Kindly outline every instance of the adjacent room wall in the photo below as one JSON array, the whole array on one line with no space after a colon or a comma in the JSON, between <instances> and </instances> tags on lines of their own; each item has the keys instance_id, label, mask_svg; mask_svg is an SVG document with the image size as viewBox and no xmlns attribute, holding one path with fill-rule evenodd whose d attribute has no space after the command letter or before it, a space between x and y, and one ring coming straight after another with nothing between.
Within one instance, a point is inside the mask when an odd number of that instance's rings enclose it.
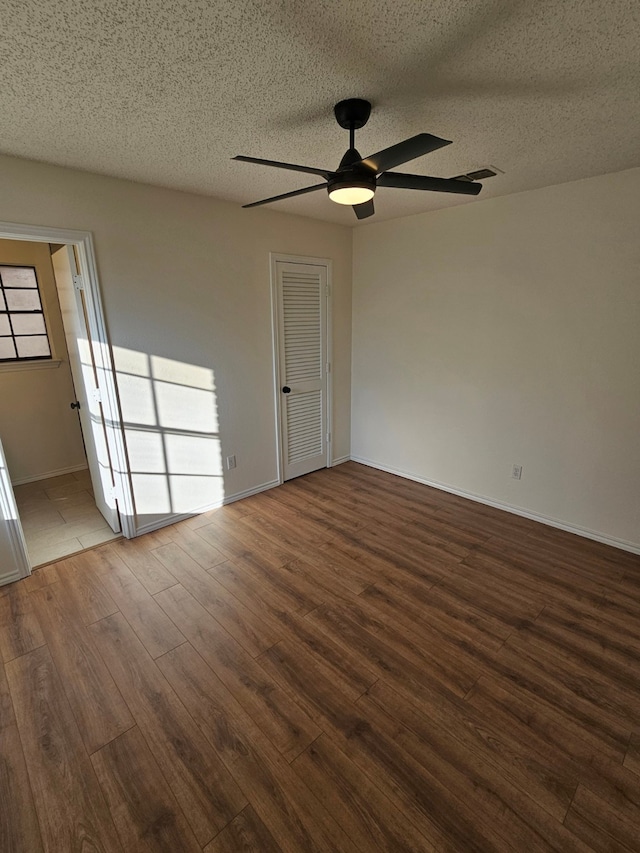
<instances>
[{"instance_id":1,"label":"adjacent room wall","mask_svg":"<svg viewBox=\"0 0 640 853\"><path fill-rule=\"evenodd\" d=\"M139 526L152 525L172 513L186 513L226 497L245 493L277 480L271 325L269 252L331 258L333 262L333 458L348 456L350 435L351 229L280 213L273 209L243 210L237 204L8 157L0 157L0 221L86 230L93 232L106 317L115 356ZM234 453L238 466L229 472L221 470L221 461Z\"/></svg>"},{"instance_id":2,"label":"adjacent room wall","mask_svg":"<svg viewBox=\"0 0 640 853\"><path fill-rule=\"evenodd\" d=\"M592 532L604 538L640 547L640 169L356 228L354 238L352 457ZM523 465L522 480L511 479L513 464Z\"/></svg>"},{"instance_id":3,"label":"adjacent room wall","mask_svg":"<svg viewBox=\"0 0 640 853\"><path fill-rule=\"evenodd\" d=\"M9 474L14 484L26 482L86 467L86 458L77 413L70 408L70 404L75 398L64 332L48 244L5 240L0 240L0 263L35 266L51 345L56 366L37 367L25 362L14 364L5 362L0 364L0 434L4 447Z\"/></svg>"}]
</instances>

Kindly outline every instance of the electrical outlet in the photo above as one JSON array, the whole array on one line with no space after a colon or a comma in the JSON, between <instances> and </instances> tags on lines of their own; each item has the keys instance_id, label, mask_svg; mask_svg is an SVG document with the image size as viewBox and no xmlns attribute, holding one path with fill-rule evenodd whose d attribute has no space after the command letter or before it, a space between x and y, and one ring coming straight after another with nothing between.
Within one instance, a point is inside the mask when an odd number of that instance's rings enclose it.
<instances>
[{"instance_id":1,"label":"electrical outlet","mask_svg":"<svg viewBox=\"0 0 640 853\"><path fill-rule=\"evenodd\" d=\"M512 468L512 478L519 480L521 479L522 475L522 466L520 465L516 465L514 464Z\"/></svg>"},{"instance_id":2,"label":"electrical outlet","mask_svg":"<svg viewBox=\"0 0 640 853\"><path fill-rule=\"evenodd\" d=\"M236 456L234 455L229 455L226 459L226 464L227 470L230 470L236 468Z\"/></svg>"}]
</instances>

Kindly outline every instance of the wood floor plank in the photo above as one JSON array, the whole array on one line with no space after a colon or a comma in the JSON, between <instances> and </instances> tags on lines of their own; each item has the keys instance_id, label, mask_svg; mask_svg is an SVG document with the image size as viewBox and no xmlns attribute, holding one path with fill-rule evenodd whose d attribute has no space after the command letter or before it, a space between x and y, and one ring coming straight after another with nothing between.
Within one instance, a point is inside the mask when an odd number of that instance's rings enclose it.
<instances>
[{"instance_id":1,"label":"wood floor plank","mask_svg":"<svg viewBox=\"0 0 640 853\"><path fill-rule=\"evenodd\" d=\"M428 718L434 734L440 732L446 741L450 736L450 729L455 731L452 756L457 753L479 768L484 768L502 785L504 779L514 789L525 791L530 798L558 821L562 822L578 785L578 775L568 763L549 761L549 755L543 748L538 755L532 755L519 737L513 737L510 730L497 723L491 714L478 713L468 702L459 700L454 696L424 691L417 696L410 690L404 690L396 685L391 686L380 680L368 690L367 695L387 709L391 708L394 717L412 728L411 721L416 719L416 709L422 717Z\"/></svg>"},{"instance_id":2,"label":"wood floor plank","mask_svg":"<svg viewBox=\"0 0 640 853\"><path fill-rule=\"evenodd\" d=\"M327 528L336 531L355 530L368 525L369 521L365 515L357 512L351 507L336 503L302 489L296 480L292 480L286 491L280 490L274 490L273 499L291 509L303 511L304 515L310 517L319 524L327 525Z\"/></svg>"},{"instance_id":3,"label":"wood floor plank","mask_svg":"<svg viewBox=\"0 0 640 853\"><path fill-rule=\"evenodd\" d=\"M398 554L398 534L404 540L406 549L416 556L421 558L423 562L440 561L445 563L458 562L466 558L470 552L470 548L458 542L457 538L443 538L420 522L414 522L391 529L387 527L381 528L375 527L367 528L368 545L375 542L381 551L396 558Z\"/></svg>"},{"instance_id":4,"label":"wood floor plank","mask_svg":"<svg viewBox=\"0 0 640 853\"><path fill-rule=\"evenodd\" d=\"M185 522L170 526L168 530L171 539L185 551L203 568L208 570L225 561L228 557L201 536Z\"/></svg>"},{"instance_id":5,"label":"wood floor plank","mask_svg":"<svg viewBox=\"0 0 640 853\"><path fill-rule=\"evenodd\" d=\"M499 730L491 732L491 721L466 713L454 702L439 702L436 696L430 704L408 702L380 680L359 702L359 706L372 702L387 713L394 723L403 725L397 731L395 739L429 770L445 780L452 779L452 792L461 794L465 789L495 815L496 827L508 843L519 849L541 849L584 850L584 845L574 842L561 825L577 788L577 780L564 780L559 776L548 779L541 766L525 765L526 758L517 744L501 737ZM457 734L450 734L453 726Z\"/></svg>"},{"instance_id":6,"label":"wood floor plank","mask_svg":"<svg viewBox=\"0 0 640 853\"><path fill-rule=\"evenodd\" d=\"M353 600L354 593L349 584L344 582L343 577L337 577L331 568L327 567L321 556L324 552L316 551L317 559L309 560L306 556L292 561L279 569L280 574L287 573L287 582L291 584L305 583L309 592L309 598L315 598L317 603L323 603L335 601ZM361 594L361 588L356 594Z\"/></svg>"},{"instance_id":7,"label":"wood floor plank","mask_svg":"<svg viewBox=\"0 0 640 853\"><path fill-rule=\"evenodd\" d=\"M180 586L156 595L157 600L232 694L282 754L292 759L320 734L319 729L293 699L273 682L262 668L187 591Z\"/></svg>"},{"instance_id":8,"label":"wood floor plank","mask_svg":"<svg viewBox=\"0 0 640 853\"><path fill-rule=\"evenodd\" d=\"M262 497L262 503L258 511L243 518L239 525L239 529L252 531L258 535L264 536L277 545L282 545L295 553L301 548L307 549L317 547L332 538L332 533L328 531L326 525L319 524L312 518L307 518L304 524L300 524L300 517L294 514L286 507L273 507L267 498Z\"/></svg>"},{"instance_id":9,"label":"wood floor plank","mask_svg":"<svg viewBox=\"0 0 640 853\"><path fill-rule=\"evenodd\" d=\"M267 738L229 691L220 687L219 680L197 652L188 644L167 653L158 661L164 673L178 691L201 728L248 796L255 811L283 850L316 853L327 851L355 851L356 847Z\"/></svg>"},{"instance_id":10,"label":"wood floor plank","mask_svg":"<svg viewBox=\"0 0 640 853\"><path fill-rule=\"evenodd\" d=\"M493 844L502 849L547 851L555 849L575 853L588 853L588 847L564 828L562 824L534 805L525 792L500 779L499 774L490 774L469 753L463 765L459 764L446 749L443 743L434 744L427 719L415 714L406 715L408 708L403 703L384 709L366 694L358 703L368 719L374 721L401 749L421 766L432 779L438 779L447 790L448 796L465 805L465 812L471 806L475 821L482 826ZM455 747L454 739L450 739L449 748ZM406 712L398 718L400 710Z\"/></svg>"},{"instance_id":11,"label":"wood floor plank","mask_svg":"<svg viewBox=\"0 0 640 853\"><path fill-rule=\"evenodd\" d=\"M151 656L155 658L185 641L184 637L145 588L122 560L112 546L107 546L85 554L83 558L105 588Z\"/></svg>"},{"instance_id":12,"label":"wood floor plank","mask_svg":"<svg viewBox=\"0 0 640 853\"><path fill-rule=\"evenodd\" d=\"M403 549L401 556L392 556L386 553L374 542L368 546L363 532L357 541L354 536L344 536L337 537L318 551L316 556L323 557L328 552L341 562L348 561L348 568L356 568L368 579L368 586L387 576L403 577L429 587L439 582L448 571L450 567L437 560L421 561L407 556ZM311 559L309 555L304 555L307 562Z\"/></svg>"},{"instance_id":13,"label":"wood floor plank","mask_svg":"<svg viewBox=\"0 0 640 853\"><path fill-rule=\"evenodd\" d=\"M559 572L553 562L542 562L537 559L512 559L510 551L488 553L476 550L464 559L463 566L475 571L482 577L490 580L495 587L516 588L525 594L537 600L542 597L546 606L552 602L585 601L597 604L601 601L606 588L600 579L594 581L577 573L566 571Z\"/></svg>"},{"instance_id":14,"label":"wood floor plank","mask_svg":"<svg viewBox=\"0 0 640 853\"><path fill-rule=\"evenodd\" d=\"M86 555L80 554L58 564L59 583L67 590L72 602L74 617L83 624L87 625L118 612L118 608L113 600L91 571L86 562Z\"/></svg>"},{"instance_id":15,"label":"wood floor plank","mask_svg":"<svg viewBox=\"0 0 640 853\"><path fill-rule=\"evenodd\" d=\"M437 619L427 619L425 610L420 606L414 608L412 602L406 599L401 599L388 592L373 585L362 592L358 599L358 603L366 604L370 614L376 613L385 624L394 625L400 633L413 643L417 651L428 649L446 659L449 655L456 660L457 668L468 671L471 684L480 676L480 660L475 658L475 644L482 642L482 637L478 638L478 631L467 637L461 629L452 632L448 626L442 627ZM486 648L491 652L496 650L496 645L492 644Z\"/></svg>"},{"instance_id":16,"label":"wood floor plank","mask_svg":"<svg viewBox=\"0 0 640 853\"><path fill-rule=\"evenodd\" d=\"M392 501L385 501L383 506L377 499L372 499L365 489L357 488L342 492L337 488L335 482L330 483L324 479L307 477L296 481L294 488L298 488L304 497L310 499L329 502L340 507L351 511L367 519L378 527L392 526L396 524L405 524L411 520L418 520L423 517L421 512L414 510L409 513L401 506L396 508Z\"/></svg>"},{"instance_id":17,"label":"wood floor plank","mask_svg":"<svg viewBox=\"0 0 640 853\"><path fill-rule=\"evenodd\" d=\"M250 654L254 657L277 642L278 638L271 625L256 613L247 608L221 584L216 579L214 575L205 571L184 551L177 544L173 543L155 550L158 558L179 581L181 585L193 595L228 633Z\"/></svg>"},{"instance_id":18,"label":"wood floor plank","mask_svg":"<svg viewBox=\"0 0 640 853\"><path fill-rule=\"evenodd\" d=\"M148 745L186 816L199 844L206 845L247 803L243 794L213 753L182 704L121 614L117 614L94 624L91 628L101 653L128 705Z\"/></svg>"},{"instance_id":19,"label":"wood floor plank","mask_svg":"<svg viewBox=\"0 0 640 853\"><path fill-rule=\"evenodd\" d=\"M242 520L237 521L216 515L208 525L197 529L198 534L224 554L230 559L243 556L249 553L258 553L263 560L268 560L271 564L278 566L289 562L297 556L297 549L291 550L281 544L276 543L271 539L245 526L241 528Z\"/></svg>"},{"instance_id":20,"label":"wood floor plank","mask_svg":"<svg viewBox=\"0 0 640 853\"><path fill-rule=\"evenodd\" d=\"M635 815L640 807L640 778L599 749L599 744L593 742L571 717L546 704L530 693L526 693L510 684L494 678L481 677L467 697L467 702L480 710L502 731L517 739L526 750L530 761L547 768L548 778L564 779L563 785L567 788L579 780L618 811Z\"/></svg>"},{"instance_id":21,"label":"wood floor plank","mask_svg":"<svg viewBox=\"0 0 640 853\"><path fill-rule=\"evenodd\" d=\"M512 644L505 644L498 653L494 665L487 669L489 673L505 676L537 697L541 698L579 723L586 735L593 737L600 749L622 756L626 750L630 729L628 720L619 720L615 714L598 707L585 692L585 687L574 674L570 683L566 684L563 677L546 659L530 654L526 645L514 640Z\"/></svg>"},{"instance_id":22,"label":"wood floor plank","mask_svg":"<svg viewBox=\"0 0 640 853\"><path fill-rule=\"evenodd\" d=\"M323 601L319 592L304 582L296 583L295 575L285 566L281 567L285 571L275 570L270 566L266 566L255 555L239 556L215 567L209 573L240 601L255 610L264 604L272 612L294 612L307 613Z\"/></svg>"},{"instance_id":23,"label":"wood floor plank","mask_svg":"<svg viewBox=\"0 0 640 853\"><path fill-rule=\"evenodd\" d=\"M10 662L7 667L7 676L14 705L44 847L48 851L90 850L95 851L122 851L113 823L48 649L41 647Z\"/></svg>"},{"instance_id":24,"label":"wood floor plank","mask_svg":"<svg viewBox=\"0 0 640 853\"><path fill-rule=\"evenodd\" d=\"M22 581L23 587L29 592L31 592L55 582L59 580L57 565L54 563L36 570L29 576Z\"/></svg>"},{"instance_id":25,"label":"wood floor plank","mask_svg":"<svg viewBox=\"0 0 640 853\"><path fill-rule=\"evenodd\" d=\"M552 556L548 549L538 546L529 536L525 541L507 542L497 537L493 537L477 548L476 553L479 558L500 561L507 557L510 564L515 568L520 568L546 576L557 575L561 572L565 579L580 580L580 586L594 588L606 588L607 584L620 578L621 572L614 574L608 572L608 577L603 574L601 565L594 565L581 554L562 555L556 548ZM574 591L580 591L577 587Z\"/></svg>"},{"instance_id":26,"label":"wood floor plank","mask_svg":"<svg viewBox=\"0 0 640 853\"><path fill-rule=\"evenodd\" d=\"M362 516L347 510L325 503L319 506L290 490L273 489L264 493L265 498L272 512L278 512L285 508L289 513L292 519L297 519L299 524L304 524L307 519L311 519L331 536L340 531L356 529L367 525L367 520Z\"/></svg>"},{"instance_id":27,"label":"wood floor plank","mask_svg":"<svg viewBox=\"0 0 640 853\"><path fill-rule=\"evenodd\" d=\"M346 696L354 699L359 697L377 680L378 676L374 669L367 666L361 658L336 642L306 619L294 614L280 614L279 619L283 629L284 640L310 653L315 662Z\"/></svg>"},{"instance_id":28,"label":"wood floor plank","mask_svg":"<svg viewBox=\"0 0 640 853\"><path fill-rule=\"evenodd\" d=\"M629 746L626 753L624 761L624 766L638 774L640 778L640 732L633 732L630 738Z\"/></svg>"},{"instance_id":29,"label":"wood floor plank","mask_svg":"<svg viewBox=\"0 0 640 853\"><path fill-rule=\"evenodd\" d=\"M497 620L485 616L479 609L447 597L440 589L433 587L426 588L421 584L413 582L401 577L394 576L393 579L384 578L363 591L362 596L372 598L382 593L385 597L384 606L388 613L399 611L412 620L413 624L420 626L425 624L457 644L470 644L474 646L480 646L489 652L497 651L511 632L510 628Z\"/></svg>"},{"instance_id":30,"label":"wood floor plank","mask_svg":"<svg viewBox=\"0 0 640 853\"><path fill-rule=\"evenodd\" d=\"M205 849L203 853L245 853L282 853L282 849L276 842L267 828L257 815L251 806L247 806L209 845Z\"/></svg>"},{"instance_id":31,"label":"wood floor plank","mask_svg":"<svg viewBox=\"0 0 640 853\"><path fill-rule=\"evenodd\" d=\"M139 729L134 727L92 755L92 762L121 840L123 848L129 853L200 853L201 849L183 813L160 771Z\"/></svg>"},{"instance_id":32,"label":"wood floor plank","mask_svg":"<svg viewBox=\"0 0 640 853\"><path fill-rule=\"evenodd\" d=\"M96 649L89 629L73 618L73 606L68 589L57 582L31 594L51 654L88 753L92 753L134 725L134 721L111 676Z\"/></svg>"},{"instance_id":33,"label":"wood floor plank","mask_svg":"<svg viewBox=\"0 0 640 853\"><path fill-rule=\"evenodd\" d=\"M566 827L584 840L591 850L600 851L637 851L639 839L638 828L640 820L640 810L632 822L610 807L597 796L580 784L577 792L565 821Z\"/></svg>"},{"instance_id":34,"label":"wood floor plank","mask_svg":"<svg viewBox=\"0 0 640 853\"><path fill-rule=\"evenodd\" d=\"M615 619L608 617L605 610L581 603L573 604L547 604L536 621L535 627L546 637L554 641L561 647L567 647L576 652L586 659L585 654L598 667L602 661L603 668L609 669L609 665L615 666L622 671L629 670L637 672L640 662L640 624L622 623Z\"/></svg>"},{"instance_id":35,"label":"wood floor plank","mask_svg":"<svg viewBox=\"0 0 640 853\"><path fill-rule=\"evenodd\" d=\"M117 553L145 588L149 594L153 595L176 584L177 581L155 556L153 549L158 548L158 542L152 539L148 541L144 536L138 539L116 542L113 546Z\"/></svg>"},{"instance_id":36,"label":"wood floor plank","mask_svg":"<svg viewBox=\"0 0 640 853\"><path fill-rule=\"evenodd\" d=\"M587 707L591 709L592 717L610 725L612 729L620 733L621 743L627 740L629 732L637 722L640 711L640 696L634 686L630 673L620 678L614 670L611 674L600 666L591 666L583 664L579 656L572 654L570 648L560 648L555 644L544 641L528 629L522 632L514 633L507 641L499 654L504 657L513 648L521 658L544 670L548 675L566 688Z\"/></svg>"},{"instance_id":37,"label":"wood floor plank","mask_svg":"<svg viewBox=\"0 0 640 853\"><path fill-rule=\"evenodd\" d=\"M251 559L239 558L233 562L229 561L214 568L211 573L240 600L252 609L261 612L265 619L264 607L268 608L268 616L272 625L277 622L276 631L280 637L302 644L311 651L342 685L346 692L358 697L378 677L347 651L334 643L322 632L300 616L299 610L307 612L310 602L306 589L287 589L291 576L288 568L297 565L298 561L278 569L266 568L256 556Z\"/></svg>"},{"instance_id":38,"label":"wood floor plank","mask_svg":"<svg viewBox=\"0 0 640 853\"><path fill-rule=\"evenodd\" d=\"M303 559L306 564L321 568L327 578L335 582L338 589L344 587L350 592L358 594L367 586L374 582L378 576L377 571L352 555L347 554L341 547L342 541L335 539L323 545L315 551L310 551L304 554Z\"/></svg>"},{"instance_id":39,"label":"wood floor plank","mask_svg":"<svg viewBox=\"0 0 640 853\"><path fill-rule=\"evenodd\" d=\"M394 733L388 726L386 732L361 713L360 700L354 704L339 694L334 685L305 654L295 653L285 642L264 653L261 659L270 672L293 692L302 697L308 710L348 756L414 824L436 849L464 850L499 850L490 840L492 834L474 826L461 801L448 791L437 777L429 775L411 756L397 747L390 735ZM451 820L452 812L457 816L455 822Z\"/></svg>"},{"instance_id":40,"label":"wood floor plank","mask_svg":"<svg viewBox=\"0 0 640 853\"><path fill-rule=\"evenodd\" d=\"M254 507L250 496L249 497L213 509L201 514L188 519L183 523L193 530L199 530L199 528L210 524L215 517L225 517L229 519L239 519L254 511Z\"/></svg>"},{"instance_id":41,"label":"wood floor plank","mask_svg":"<svg viewBox=\"0 0 640 853\"><path fill-rule=\"evenodd\" d=\"M392 804L380 791L373 782L349 760L325 734L315 741L293 762L293 766L318 799L348 832L350 836L363 851L373 850L394 853L399 850L416 853L425 853L436 849L412 824L403 812Z\"/></svg>"},{"instance_id":42,"label":"wood floor plank","mask_svg":"<svg viewBox=\"0 0 640 853\"><path fill-rule=\"evenodd\" d=\"M433 681L449 688L460 696L464 696L479 676L480 670L474 671L468 661L461 662L433 653L423 645L414 646L408 637L387 623L376 621L372 615L355 606L350 608L322 605L304 617L347 649L360 655L366 666L382 677L394 676L401 681L407 680L412 682Z\"/></svg>"},{"instance_id":43,"label":"wood floor plank","mask_svg":"<svg viewBox=\"0 0 640 853\"><path fill-rule=\"evenodd\" d=\"M19 581L4 588L4 594L0 599L0 652L5 663L43 645L45 641L31 600L27 590L22 582Z\"/></svg>"},{"instance_id":44,"label":"wood floor plank","mask_svg":"<svg viewBox=\"0 0 640 853\"><path fill-rule=\"evenodd\" d=\"M21 853L26 850L38 853L43 850L40 832L12 701L6 677L4 664L0 663L0 849L6 853Z\"/></svg>"}]
</instances>

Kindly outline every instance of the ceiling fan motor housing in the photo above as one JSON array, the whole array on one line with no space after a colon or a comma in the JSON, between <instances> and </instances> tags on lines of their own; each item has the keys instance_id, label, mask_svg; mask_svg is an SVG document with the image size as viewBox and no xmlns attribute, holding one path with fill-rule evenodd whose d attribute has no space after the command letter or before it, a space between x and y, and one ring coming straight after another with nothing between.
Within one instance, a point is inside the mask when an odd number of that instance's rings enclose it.
<instances>
[{"instance_id":1,"label":"ceiling fan motor housing","mask_svg":"<svg viewBox=\"0 0 640 853\"><path fill-rule=\"evenodd\" d=\"M376 187L376 178L375 173L358 169L339 171L335 176L329 179L327 183L327 188L329 195L336 190L342 188L355 188L370 189L374 194Z\"/></svg>"},{"instance_id":2,"label":"ceiling fan motor housing","mask_svg":"<svg viewBox=\"0 0 640 853\"><path fill-rule=\"evenodd\" d=\"M376 176L375 172L366 167L354 165L362 163L362 158L359 152L354 148L350 148L344 155L335 174L328 179L327 188L329 195L336 190L342 188L358 188L370 190L375 193L376 185Z\"/></svg>"}]
</instances>

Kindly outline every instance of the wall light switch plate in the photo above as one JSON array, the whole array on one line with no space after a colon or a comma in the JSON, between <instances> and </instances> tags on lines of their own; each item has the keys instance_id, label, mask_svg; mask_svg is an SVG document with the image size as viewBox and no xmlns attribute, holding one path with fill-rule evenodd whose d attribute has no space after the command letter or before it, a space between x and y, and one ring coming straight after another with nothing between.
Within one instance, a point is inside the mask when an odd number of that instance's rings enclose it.
<instances>
[{"instance_id":1,"label":"wall light switch plate","mask_svg":"<svg viewBox=\"0 0 640 853\"><path fill-rule=\"evenodd\" d=\"M519 480L521 479L522 475L522 466L520 465L513 465L512 470L512 478Z\"/></svg>"}]
</instances>

